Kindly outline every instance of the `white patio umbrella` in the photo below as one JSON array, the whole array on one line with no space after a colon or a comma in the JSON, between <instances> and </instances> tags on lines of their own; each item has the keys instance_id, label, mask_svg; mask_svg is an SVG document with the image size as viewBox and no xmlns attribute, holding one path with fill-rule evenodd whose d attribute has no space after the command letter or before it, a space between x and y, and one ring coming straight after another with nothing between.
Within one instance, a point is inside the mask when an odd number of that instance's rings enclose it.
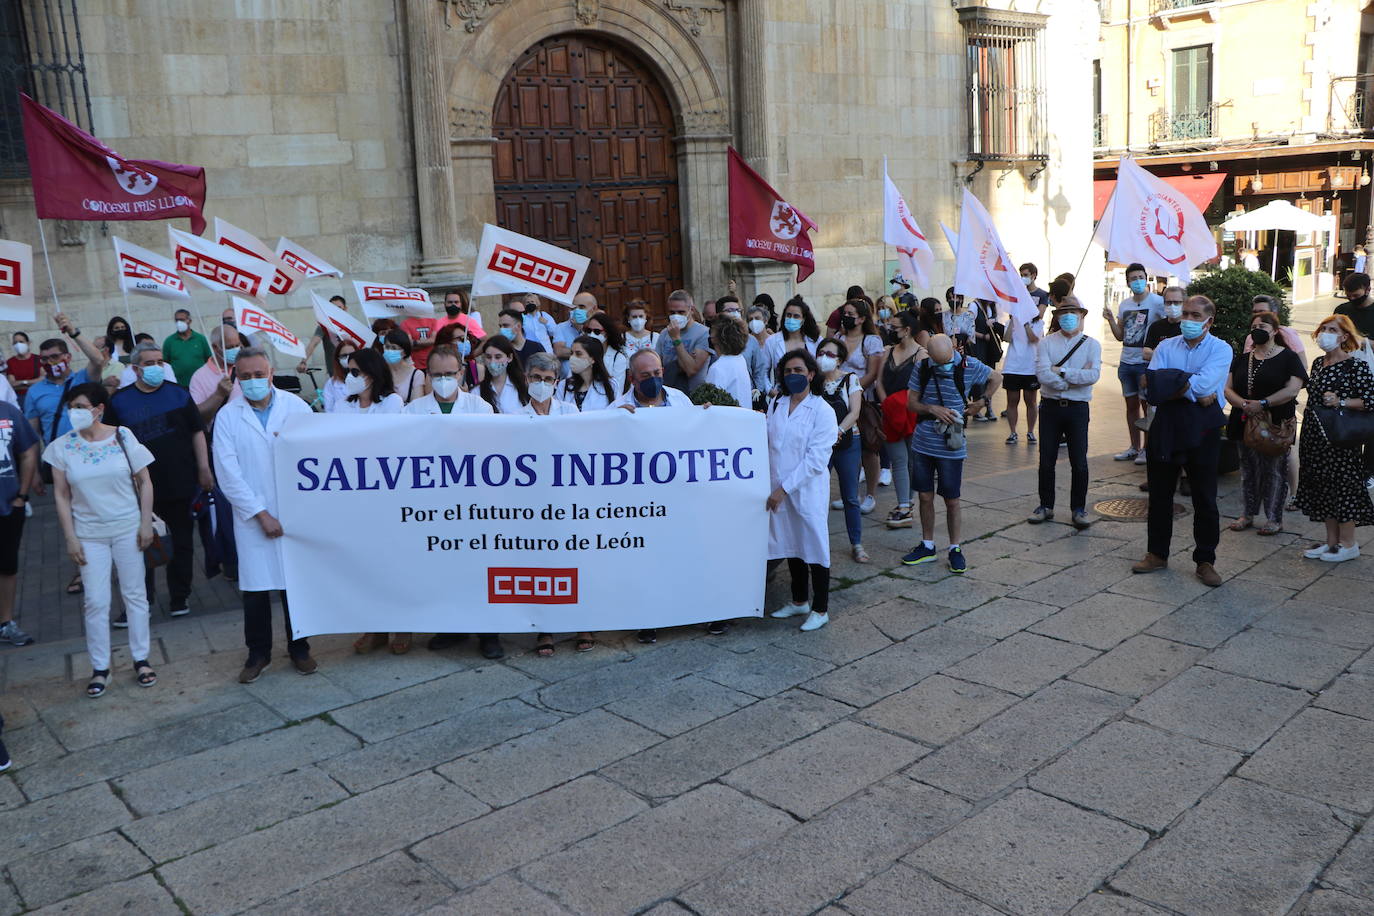
<instances>
[{"instance_id":1,"label":"white patio umbrella","mask_svg":"<svg viewBox=\"0 0 1374 916\"><path fill-rule=\"evenodd\" d=\"M1275 200L1259 208L1234 215L1224 221L1222 227L1229 231L1287 230L1303 233L1332 231L1332 220L1328 217L1314 214L1297 207L1285 200ZM1277 251L1278 246L1274 244L1271 272L1276 274Z\"/></svg>"}]
</instances>

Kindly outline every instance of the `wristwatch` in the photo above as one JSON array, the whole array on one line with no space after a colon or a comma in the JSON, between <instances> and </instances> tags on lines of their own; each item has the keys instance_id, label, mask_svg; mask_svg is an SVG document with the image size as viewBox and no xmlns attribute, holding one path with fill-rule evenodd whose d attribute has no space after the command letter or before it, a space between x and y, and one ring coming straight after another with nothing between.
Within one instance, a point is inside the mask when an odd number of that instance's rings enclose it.
<instances>
[{"instance_id":1,"label":"wristwatch","mask_svg":"<svg viewBox=\"0 0 1374 916\"><path fill-rule=\"evenodd\" d=\"M1260 407L1268 409L1269 405L1267 398L1264 398L1259 401Z\"/></svg>"},{"instance_id":2,"label":"wristwatch","mask_svg":"<svg viewBox=\"0 0 1374 916\"><path fill-rule=\"evenodd\" d=\"M71 339L75 340L80 336L81 332L79 328L72 328L68 335Z\"/></svg>"},{"instance_id":3,"label":"wristwatch","mask_svg":"<svg viewBox=\"0 0 1374 916\"><path fill-rule=\"evenodd\" d=\"M1337 405L1341 408L1346 408L1346 400L1344 397L1340 397Z\"/></svg>"}]
</instances>

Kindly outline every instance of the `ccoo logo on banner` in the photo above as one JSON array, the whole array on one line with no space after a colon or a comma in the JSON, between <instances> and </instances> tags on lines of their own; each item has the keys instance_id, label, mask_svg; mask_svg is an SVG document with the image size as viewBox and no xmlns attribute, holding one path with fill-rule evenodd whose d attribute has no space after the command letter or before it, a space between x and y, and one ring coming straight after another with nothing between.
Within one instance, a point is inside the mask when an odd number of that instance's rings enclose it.
<instances>
[{"instance_id":1,"label":"ccoo logo on banner","mask_svg":"<svg viewBox=\"0 0 1374 916\"><path fill-rule=\"evenodd\" d=\"M259 306L237 297L232 298L237 328L241 331L262 333L273 345L276 350L282 353L304 359L305 355L305 348L298 337Z\"/></svg>"},{"instance_id":2,"label":"ccoo logo on banner","mask_svg":"<svg viewBox=\"0 0 1374 916\"><path fill-rule=\"evenodd\" d=\"M435 308L429 293L425 290L369 281L354 281L356 294L365 316L372 319L385 318L399 320L407 316L427 318L434 316Z\"/></svg>"},{"instance_id":3,"label":"ccoo logo on banner","mask_svg":"<svg viewBox=\"0 0 1374 916\"><path fill-rule=\"evenodd\" d=\"M533 292L568 305L581 287L590 259L529 237L486 223L483 232L472 289L472 296Z\"/></svg>"},{"instance_id":4,"label":"ccoo logo on banner","mask_svg":"<svg viewBox=\"0 0 1374 916\"><path fill-rule=\"evenodd\" d=\"M32 285L33 263L31 246L21 242L0 239L0 320L32 322L36 320L34 289Z\"/></svg>"},{"instance_id":5,"label":"ccoo logo on banner","mask_svg":"<svg viewBox=\"0 0 1374 916\"><path fill-rule=\"evenodd\" d=\"M217 292L240 293L261 301L267 294L275 269L270 263L235 249L209 241L169 226L168 231L176 269L182 274L193 278L204 287Z\"/></svg>"},{"instance_id":6,"label":"ccoo logo on banner","mask_svg":"<svg viewBox=\"0 0 1374 916\"><path fill-rule=\"evenodd\" d=\"M112 240L116 258L119 284L123 292L176 301L190 299L190 294L181 278L173 261L161 255L114 236Z\"/></svg>"}]
</instances>

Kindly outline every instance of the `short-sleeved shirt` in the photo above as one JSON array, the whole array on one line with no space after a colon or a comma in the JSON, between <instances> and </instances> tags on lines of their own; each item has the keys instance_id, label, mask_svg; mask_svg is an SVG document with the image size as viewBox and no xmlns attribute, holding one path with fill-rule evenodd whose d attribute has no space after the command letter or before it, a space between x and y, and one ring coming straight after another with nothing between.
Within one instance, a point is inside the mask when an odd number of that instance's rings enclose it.
<instances>
[{"instance_id":1,"label":"short-sleeved shirt","mask_svg":"<svg viewBox=\"0 0 1374 916\"><path fill-rule=\"evenodd\" d=\"M1276 355L1268 359L1254 361L1253 385L1251 382L1251 353L1244 353L1236 356L1232 361L1231 370L1232 389L1243 398L1254 401L1268 398L1286 386L1291 378L1298 377L1306 384L1308 377L1306 368L1297 354L1285 347L1281 347ZM1296 415L1296 401L1289 402L1269 408L1270 418L1277 423Z\"/></svg>"},{"instance_id":2,"label":"short-sleeved shirt","mask_svg":"<svg viewBox=\"0 0 1374 916\"><path fill-rule=\"evenodd\" d=\"M132 386L121 389L113 395L102 422L129 428L156 460L149 472L157 501L190 499L198 492L199 486L193 443L195 434L205 429L198 407L186 389L165 382L149 393Z\"/></svg>"},{"instance_id":3,"label":"short-sleeved shirt","mask_svg":"<svg viewBox=\"0 0 1374 916\"><path fill-rule=\"evenodd\" d=\"M542 344L531 338L526 338L524 345L516 350L516 356L522 367L526 365L529 357L537 353L548 352Z\"/></svg>"},{"instance_id":4,"label":"short-sleeved shirt","mask_svg":"<svg viewBox=\"0 0 1374 916\"><path fill-rule=\"evenodd\" d=\"M845 368L859 374L860 378L866 373L868 360L872 355L883 353L884 345L881 337L874 335L866 335L863 339L861 346L849 354L844 364Z\"/></svg>"},{"instance_id":5,"label":"short-sleeved shirt","mask_svg":"<svg viewBox=\"0 0 1374 916\"><path fill-rule=\"evenodd\" d=\"M929 364L928 360L919 363L912 373L908 388L916 392L923 403L946 406L955 413L957 420L961 423L969 392L976 386L985 384L991 375L992 369L977 359L965 356L962 360L963 392L956 387L954 373L944 374L934 371L933 367L927 370L927 383L922 391L922 367ZM966 447L956 450L949 449L944 441L941 422L924 415L917 424L912 440L912 451L932 457L961 459L967 457Z\"/></svg>"},{"instance_id":6,"label":"short-sleeved shirt","mask_svg":"<svg viewBox=\"0 0 1374 916\"><path fill-rule=\"evenodd\" d=\"M1144 347L1152 350L1156 348L1161 341L1181 335L1181 322L1172 322L1167 317L1153 322L1147 330Z\"/></svg>"},{"instance_id":7,"label":"short-sleeved shirt","mask_svg":"<svg viewBox=\"0 0 1374 916\"><path fill-rule=\"evenodd\" d=\"M1149 293L1142 302L1137 303L1133 297L1127 297L1118 307L1118 319L1122 327L1122 349L1119 363L1137 365L1146 363L1143 352L1149 327L1153 322L1165 317L1162 297L1154 293Z\"/></svg>"},{"instance_id":8,"label":"short-sleeved shirt","mask_svg":"<svg viewBox=\"0 0 1374 916\"><path fill-rule=\"evenodd\" d=\"M437 318L427 318L411 317L403 320L400 325L413 342L432 340L437 334L439 328L445 323ZM427 363L430 347L413 349L411 356L412 363L418 369L423 370L427 369Z\"/></svg>"},{"instance_id":9,"label":"short-sleeved shirt","mask_svg":"<svg viewBox=\"0 0 1374 916\"><path fill-rule=\"evenodd\" d=\"M44 442L49 442L71 430L62 402L66 390L89 381L86 368L73 373L64 382L57 382L45 377L31 386L25 400L24 417L38 420Z\"/></svg>"},{"instance_id":10,"label":"short-sleeved shirt","mask_svg":"<svg viewBox=\"0 0 1374 916\"><path fill-rule=\"evenodd\" d=\"M661 332L656 347L664 368L664 383L669 387L683 390L689 393L705 381L709 365L709 360L705 361L699 371L690 377L683 371L679 364L676 344L668 332ZM709 331L701 322L691 321L681 331L681 340L687 352L695 354L702 350L709 350Z\"/></svg>"},{"instance_id":11,"label":"short-sleeved shirt","mask_svg":"<svg viewBox=\"0 0 1374 916\"><path fill-rule=\"evenodd\" d=\"M26 357L13 356L7 360L5 370L7 374L12 376L17 380L28 380L37 379L42 371L38 356L31 355Z\"/></svg>"},{"instance_id":12,"label":"short-sleeved shirt","mask_svg":"<svg viewBox=\"0 0 1374 916\"><path fill-rule=\"evenodd\" d=\"M0 402L0 516L8 516L12 508L11 503L19 491L19 455L39 441L31 425L16 407L6 402Z\"/></svg>"},{"instance_id":13,"label":"short-sleeved shirt","mask_svg":"<svg viewBox=\"0 0 1374 916\"><path fill-rule=\"evenodd\" d=\"M140 522L140 511L131 475L155 462L152 453L138 441L136 435L124 428L117 428L114 435L90 443L75 432L68 432L50 443L43 452L43 461L65 472L72 494L71 504L76 537L85 540L123 537L136 531Z\"/></svg>"},{"instance_id":14,"label":"short-sleeved shirt","mask_svg":"<svg viewBox=\"0 0 1374 916\"><path fill-rule=\"evenodd\" d=\"M1033 290L1027 290L1038 306L1043 310L1050 305L1050 297L1047 290L1037 288Z\"/></svg>"},{"instance_id":15,"label":"short-sleeved shirt","mask_svg":"<svg viewBox=\"0 0 1374 916\"><path fill-rule=\"evenodd\" d=\"M163 358L171 365L176 379L183 380L180 384L184 387L203 364L212 357L212 351L207 339L199 332L191 331L189 337L185 339L174 333L168 336L163 342L162 351Z\"/></svg>"},{"instance_id":16,"label":"short-sleeved shirt","mask_svg":"<svg viewBox=\"0 0 1374 916\"><path fill-rule=\"evenodd\" d=\"M1335 314L1342 315L1349 317L1361 335L1365 337L1374 337L1374 299L1366 306L1358 306L1348 302L1343 303L1335 308Z\"/></svg>"}]
</instances>

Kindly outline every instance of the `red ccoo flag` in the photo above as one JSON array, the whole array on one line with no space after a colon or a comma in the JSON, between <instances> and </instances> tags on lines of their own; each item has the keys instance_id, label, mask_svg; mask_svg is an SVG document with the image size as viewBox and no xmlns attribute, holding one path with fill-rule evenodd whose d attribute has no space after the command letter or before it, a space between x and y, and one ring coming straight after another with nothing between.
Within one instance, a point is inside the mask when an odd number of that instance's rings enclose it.
<instances>
[{"instance_id":1,"label":"red ccoo flag","mask_svg":"<svg viewBox=\"0 0 1374 916\"><path fill-rule=\"evenodd\" d=\"M729 193L730 253L798 264L797 281L802 283L814 270L814 252L809 232L818 228L814 222L782 198L767 182L745 163L733 147L728 149L729 159L728 183Z\"/></svg>"},{"instance_id":2,"label":"red ccoo flag","mask_svg":"<svg viewBox=\"0 0 1374 916\"><path fill-rule=\"evenodd\" d=\"M189 216L194 234L203 232L206 225L202 212L206 195L205 168L154 161L126 159L65 118L21 93L23 126L38 218L102 221L160 220Z\"/></svg>"}]
</instances>

